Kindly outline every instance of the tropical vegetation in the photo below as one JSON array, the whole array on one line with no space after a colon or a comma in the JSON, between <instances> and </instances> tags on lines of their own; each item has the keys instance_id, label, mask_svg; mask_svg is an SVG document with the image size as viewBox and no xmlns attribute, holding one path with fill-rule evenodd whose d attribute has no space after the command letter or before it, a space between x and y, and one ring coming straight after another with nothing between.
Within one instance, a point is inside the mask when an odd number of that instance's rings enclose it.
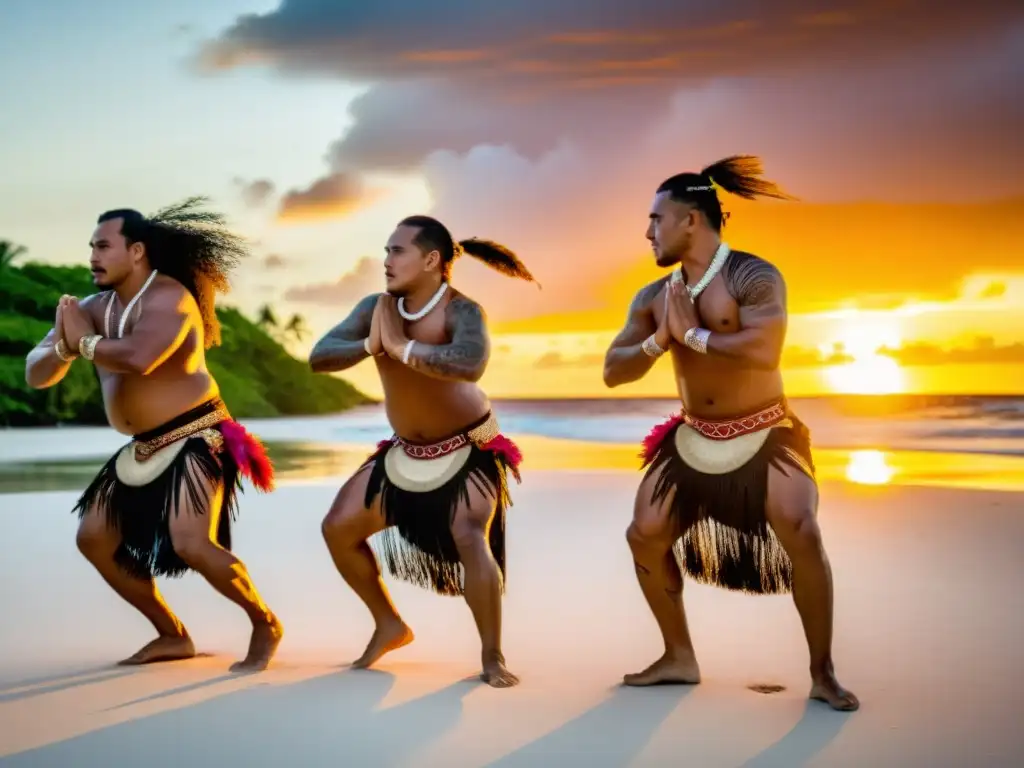
<instances>
[{"instance_id":1,"label":"tropical vegetation","mask_svg":"<svg viewBox=\"0 0 1024 768\"><path fill-rule=\"evenodd\" d=\"M25 356L51 329L58 299L64 293L82 296L95 292L89 271L83 266L57 266L32 262L20 263L25 254L25 248L0 240L0 426L50 425L59 423L106 424L106 419L95 369L87 363L77 360L61 383L47 390L32 390L25 382ZM301 341L310 333L300 314L280 323L271 306L263 306L254 322L232 307L219 307L217 311L222 327L222 344L207 351L208 366L220 385L222 396L235 417L265 417L335 413L372 400L341 378L313 374L306 363L290 354L284 345L291 340Z\"/></svg>"}]
</instances>

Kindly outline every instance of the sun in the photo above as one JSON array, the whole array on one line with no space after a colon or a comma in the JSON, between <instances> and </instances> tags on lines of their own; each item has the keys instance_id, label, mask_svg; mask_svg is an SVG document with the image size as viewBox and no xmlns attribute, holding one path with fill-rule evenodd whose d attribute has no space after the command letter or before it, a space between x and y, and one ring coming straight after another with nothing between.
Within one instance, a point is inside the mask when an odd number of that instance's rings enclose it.
<instances>
[{"instance_id":1,"label":"sun","mask_svg":"<svg viewBox=\"0 0 1024 768\"><path fill-rule=\"evenodd\" d=\"M845 473L848 481L866 485L884 485L890 482L895 474L895 470L888 464L886 454L877 450L857 450L851 452Z\"/></svg>"},{"instance_id":2,"label":"sun","mask_svg":"<svg viewBox=\"0 0 1024 768\"><path fill-rule=\"evenodd\" d=\"M824 367L823 374L830 390L837 394L898 394L906 391L906 377L898 362L890 357L876 354L862 357L855 357L854 362Z\"/></svg>"},{"instance_id":3,"label":"sun","mask_svg":"<svg viewBox=\"0 0 1024 768\"><path fill-rule=\"evenodd\" d=\"M853 361L827 366L823 369L823 375L830 390L838 394L898 394L906 391L906 375L898 362L891 356L878 353L881 348L895 349L901 347L902 341L895 324L877 316L858 315L852 318L831 346L842 350Z\"/></svg>"}]
</instances>

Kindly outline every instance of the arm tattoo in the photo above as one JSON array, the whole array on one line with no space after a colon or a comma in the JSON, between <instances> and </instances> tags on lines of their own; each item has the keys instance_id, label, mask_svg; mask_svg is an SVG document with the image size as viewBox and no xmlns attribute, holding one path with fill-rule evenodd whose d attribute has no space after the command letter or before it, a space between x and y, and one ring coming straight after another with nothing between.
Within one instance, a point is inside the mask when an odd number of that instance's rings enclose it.
<instances>
[{"instance_id":1,"label":"arm tattoo","mask_svg":"<svg viewBox=\"0 0 1024 768\"><path fill-rule=\"evenodd\" d=\"M612 343L612 348L630 347L638 345L644 341L655 329L653 317L653 305L667 279L660 279L641 289L635 296L629 308L626 324Z\"/></svg>"},{"instance_id":2,"label":"arm tattoo","mask_svg":"<svg viewBox=\"0 0 1024 768\"><path fill-rule=\"evenodd\" d=\"M310 353L309 362L313 372L333 372L345 370L369 357L365 350L364 339L369 336L373 313L379 294L373 294L360 301L346 319L333 328L318 341Z\"/></svg>"},{"instance_id":3,"label":"arm tattoo","mask_svg":"<svg viewBox=\"0 0 1024 768\"><path fill-rule=\"evenodd\" d=\"M725 278L729 291L740 306L741 313L749 315L771 315L784 313L785 300L785 286L780 272L773 264L752 255L737 251L727 264Z\"/></svg>"},{"instance_id":4,"label":"arm tattoo","mask_svg":"<svg viewBox=\"0 0 1024 768\"><path fill-rule=\"evenodd\" d=\"M409 360L411 366L421 372L439 379L476 382L482 376L489 356L489 344L483 312L477 304L462 296L456 296L446 308L446 324L451 340L448 344L433 345L416 342Z\"/></svg>"}]
</instances>

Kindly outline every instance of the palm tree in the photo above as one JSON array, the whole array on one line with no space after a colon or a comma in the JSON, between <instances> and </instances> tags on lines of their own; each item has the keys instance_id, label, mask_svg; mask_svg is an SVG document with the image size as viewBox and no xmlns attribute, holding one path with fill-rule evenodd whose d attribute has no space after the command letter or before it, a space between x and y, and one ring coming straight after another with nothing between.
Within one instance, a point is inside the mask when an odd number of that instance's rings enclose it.
<instances>
[{"instance_id":1,"label":"palm tree","mask_svg":"<svg viewBox=\"0 0 1024 768\"><path fill-rule=\"evenodd\" d=\"M264 304L259 309L257 314L256 325L271 335L278 329L279 323L275 313L269 304Z\"/></svg>"},{"instance_id":2,"label":"palm tree","mask_svg":"<svg viewBox=\"0 0 1024 768\"><path fill-rule=\"evenodd\" d=\"M289 334L295 338L295 340L301 342L309 332L308 326L306 324L304 317L297 313L292 315L283 330L285 334Z\"/></svg>"},{"instance_id":3,"label":"palm tree","mask_svg":"<svg viewBox=\"0 0 1024 768\"><path fill-rule=\"evenodd\" d=\"M23 246L15 244L6 240L0 240L0 271L12 265L15 260L19 258L27 252L27 248Z\"/></svg>"}]
</instances>

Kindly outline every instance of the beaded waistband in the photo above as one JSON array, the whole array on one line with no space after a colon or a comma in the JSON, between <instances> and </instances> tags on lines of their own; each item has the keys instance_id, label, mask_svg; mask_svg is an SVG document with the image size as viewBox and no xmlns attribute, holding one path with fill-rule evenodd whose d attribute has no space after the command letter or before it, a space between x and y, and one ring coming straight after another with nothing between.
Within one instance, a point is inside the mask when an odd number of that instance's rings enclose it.
<instances>
[{"instance_id":1,"label":"beaded waistband","mask_svg":"<svg viewBox=\"0 0 1024 768\"><path fill-rule=\"evenodd\" d=\"M184 423L180 423L188 413L168 423L171 428L164 431L160 428L133 437L136 457L141 460L149 457L161 449L177 441L209 430L221 423L230 419L230 415L225 405L219 399L194 410L198 412L195 418Z\"/></svg>"},{"instance_id":2,"label":"beaded waistband","mask_svg":"<svg viewBox=\"0 0 1024 768\"><path fill-rule=\"evenodd\" d=\"M686 424L707 438L715 440L726 440L778 425L787 419L787 411L784 402L780 400L753 414L748 416L724 420L711 420L698 418L683 412L682 417Z\"/></svg>"},{"instance_id":3,"label":"beaded waistband","mask_svg":"<svg viewBox=\"0 0 1024 768\"><path fill-rule=\"evenodd\" d=\"M458 434L433 444L418 444L409 442L397 436L393 437L393 442L402 447L405 453L412 458L426 460L442 457L470 444L478 446L484 446L500 434L498 423L493 413L489 414L478 424Z\"/></svg>"}]
</instances>

